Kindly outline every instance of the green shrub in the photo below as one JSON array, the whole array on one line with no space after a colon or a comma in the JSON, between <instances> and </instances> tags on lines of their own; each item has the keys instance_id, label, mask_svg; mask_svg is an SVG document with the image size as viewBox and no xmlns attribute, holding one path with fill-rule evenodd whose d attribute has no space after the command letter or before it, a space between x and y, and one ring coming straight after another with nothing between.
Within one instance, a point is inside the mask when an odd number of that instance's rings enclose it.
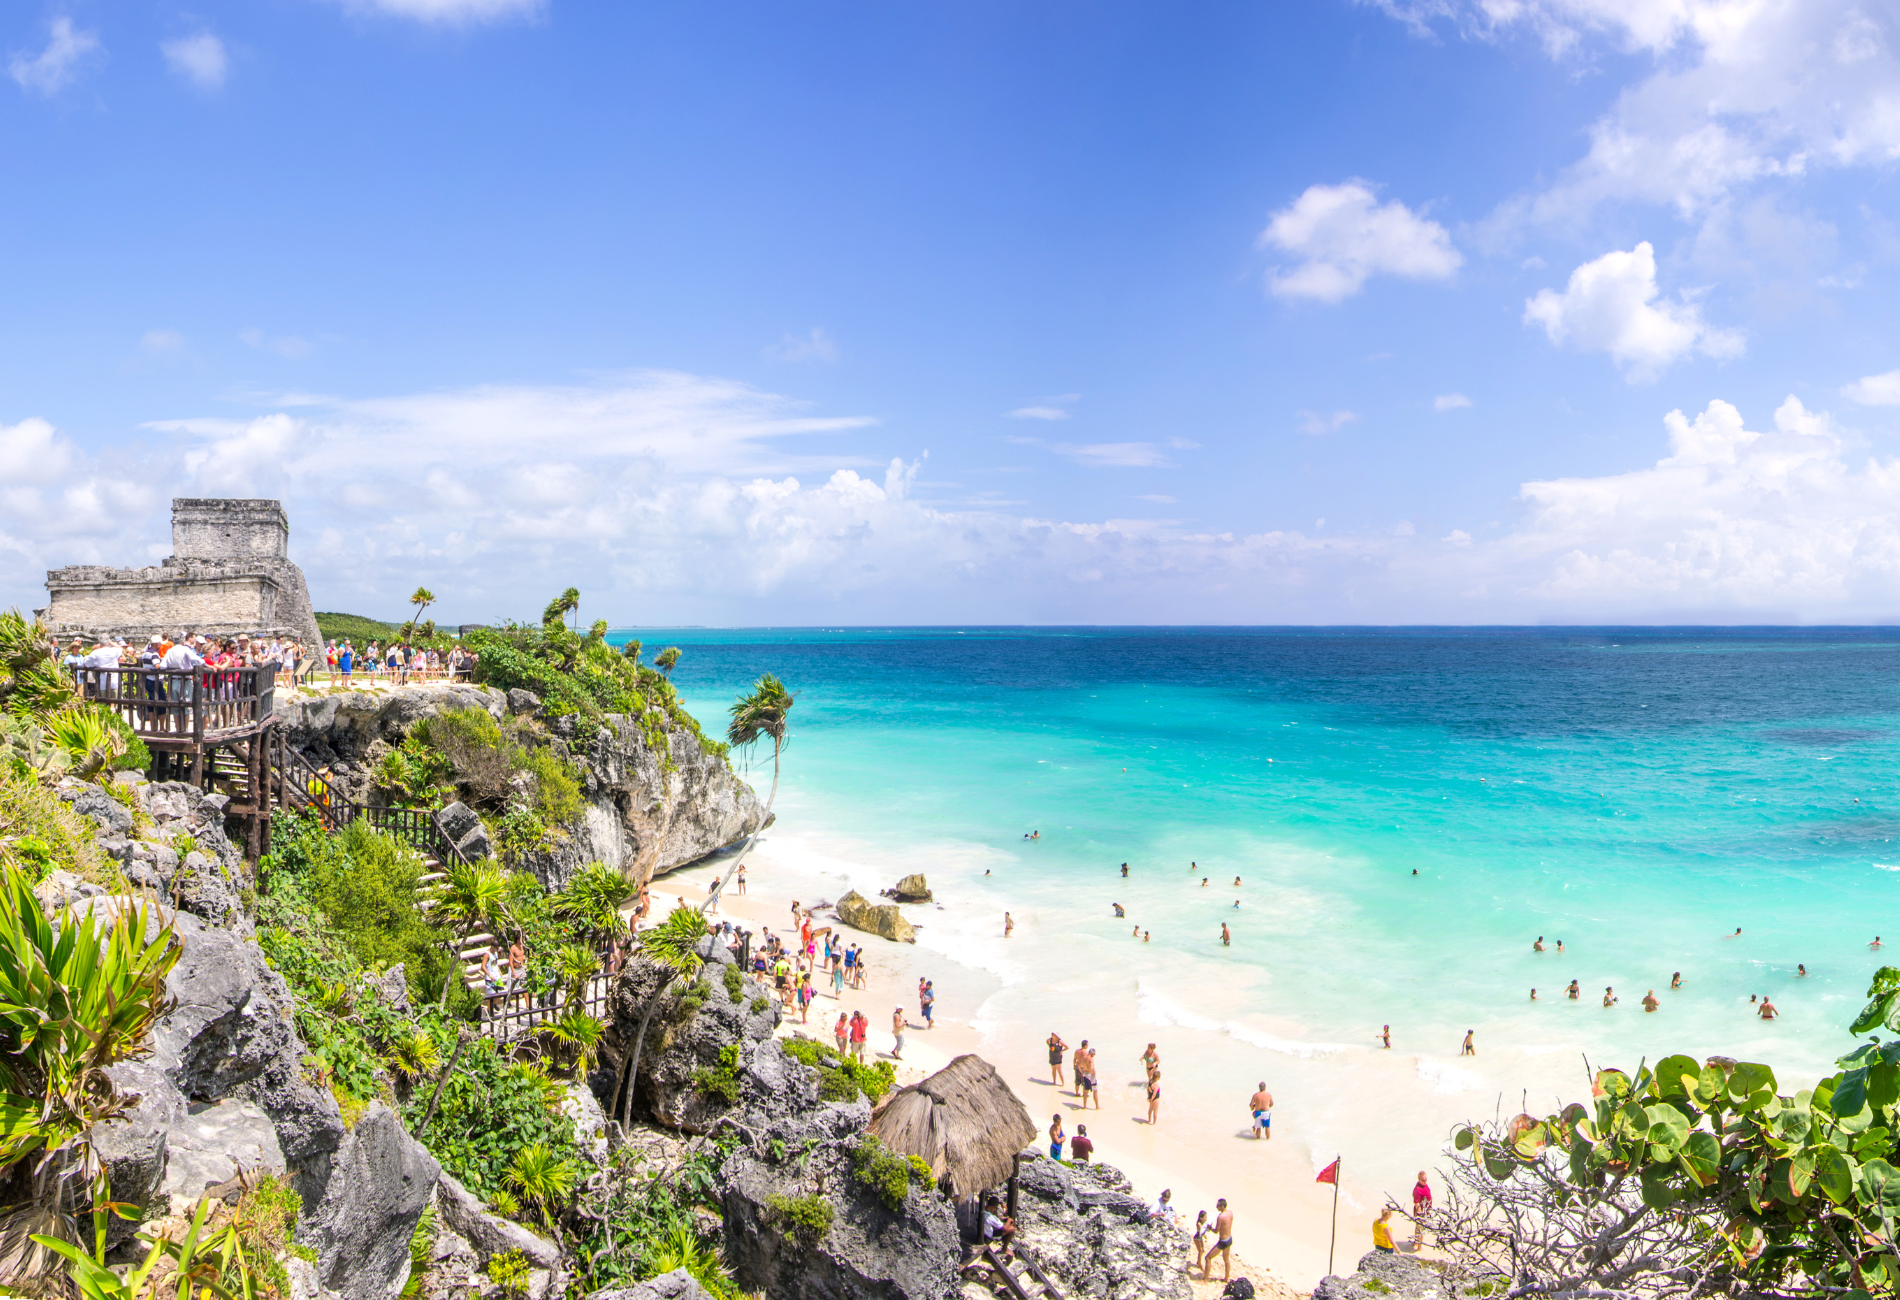
<instances>
[{"instance_id":1,"label":"green shrub","mask_svg":"<svg viewBox=\"0 0 1900 1300\"><path fill-rule=\"evenodd\" d=\"M815 1246L824 1239L832 1225L834 1213L832 1205L827 1198L816 1194L793 1197L772 1193L766 1199L766 1206L781 1229L808 1246Z\"/></svg>"},{"instance_id":2,"label":"green shrub","mask_svg":"<svg viewBox=\"0 0 1900 1300\"><path fill-rule=\"evenodd\" d=\"M741 997L743 986L743 976L739 969L736 965L728 965L723 968L722 977L729 1002L738 1003Z\"/></svg>"},{"instance_id":3,"label":"green shrub","mask_svg":"<svg viewBox=\"0 0 1900 1300\"><path fill-rule=\"evenodd\" d=\"M65 870L119 893L126 886L117 866L96 847L93 822L74 813L54 792L34 780L0 768L0 861L13 860L37 882L54 869Z\"/></svg>"},{"instance_id":4,"label":"green shrub","mask_svg":"<svg viewBox=\"0 0 1900 1300\"><path fill-rule=\"evenodd\" d=\"M424 1134L424 1143L446 1170L485 1200L505 1190L504 1180L518 1150L537 1143L545 1145L555 1160L572 1160L576 1150L573 1121L557 1109L565 1089L531 1067L507 1061L492 1040L485 1039L465 1049L457 1068L445 1085L437 1112ZM420 1089L403 1112L412 1132L428 1105L428 1096Z\"/></svg>"},{"instance_id":5,"label":"green shrub","mask_svg":"<svg viewBox=\"0 0 1900 1300\"><path fill-rule=\"evenodd\" d=\"M543 747L526 751L522 761L523 769L534 777L534 810L550 825L562 825L576 820L583 812L580 786L574 768L550 748Z\"/></svg>"},{"instance_id":6,"label":"green shrub","mask_svg":"<svg viewBox=\"0 0 1900 1300\"><path fill-rule=\"evenodd\" d=\"M737 1104L741 1091L738 1076L738 1067L741 1056L741 1044L734 1042L721 1049L716 1067L701 1067L695 1071L692 1080L695 1088L704 1094L718 1098L728 1105Z\"/></svg>"},{"instance_id":7,"label":"green shrub","mask_svg":"<svg viewBox=\"0 0 1900 1300\"><path fill-rule=\"evenodd\" d=\"M829 1101L850 1102L862 1095L877 1103L895 1086L895 1064L887 1060L880 1060L868 1065L841 1055L829 1045L797 1035L780 1043L786 1056L818 1070L820 1098Z\"/></svg>"},{"instance_id":8,"label":"green shrub","mask_svg":"<svg viewBox=\"0 0 1900 1300\"><path fill-rule=\"evenodd\" d=\"M762 1013L767 1009L770 1004L768 999L763 996L755 996L750 1003L750 1011L754 1014Z\"/></svg>"},{"instance_id":9,"label":"green shrub","mask_svg":"<svg viewBox=\"0 0 1900 1300\"><path fill-rule=\"evenodd\" d=\"M891 1153L878 1138L866 1133L851 1150L854 1178L860 1184L874 1191L886 1208L895 1211L901 1210L917 1172L910 1160ZM921 1181L926 1188L931 1182L928 1166L924 1164Z\"/></svg>"},{"instance_id":10,"label":"green shrub","mask_svg":"<svg viewBox=\"0 0 1900 1300\"><path fill-rule=\"evenodd\" d=\"M525 1294L529 1277L532 1270L530 1262L520 1249L512 1249L490 1258L484 1272L490 1281L511 1295Z\"/></svg>"}]
</instances>

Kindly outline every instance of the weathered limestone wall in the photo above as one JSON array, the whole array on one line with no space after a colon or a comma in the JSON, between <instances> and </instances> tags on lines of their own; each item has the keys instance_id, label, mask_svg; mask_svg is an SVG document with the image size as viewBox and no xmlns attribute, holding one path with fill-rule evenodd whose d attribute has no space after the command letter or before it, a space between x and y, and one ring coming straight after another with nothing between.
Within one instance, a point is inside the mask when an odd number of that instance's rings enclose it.
<instances>
[{"instance_id":1,"label":"weathered limestone wall","mask_svg":"<svg viewBox=\"0 0 1900 1300\"><path fill-rule=\"evenodd\" d=\"M140 640L154 633L202 632L211 635L250 633L295 636L314 652L321 642L302 571L287 558L288 526L280 502L265 500L174 499L173 508L174 555L160 565L134 569L92 565L72 566L47 572L48 621L58 633L109 634Z\"/></svg>"}]
</instances>

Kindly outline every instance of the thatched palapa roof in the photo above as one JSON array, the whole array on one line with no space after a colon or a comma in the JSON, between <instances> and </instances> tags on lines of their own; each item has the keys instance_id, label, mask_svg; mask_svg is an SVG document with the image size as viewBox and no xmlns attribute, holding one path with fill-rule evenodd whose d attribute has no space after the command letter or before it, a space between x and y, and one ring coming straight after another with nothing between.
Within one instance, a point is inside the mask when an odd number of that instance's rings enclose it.
<instances>
[{"instance_id":1,"label":"thatched palapa roof","mask_svg":"<svg viewBox=\"0 0 1900 1300\"><path fill-rule=\"evenodd\" d=\"M1032 1142L1037 1132L1026 1108L991 1065L975 1054L964 1054L931 1077L893 1093L873 1115L869 1130L896 1154L922 1157L940 1179L947 1175L953 1192L970 1196L1004 1184L1014 1171L1014 1156Z\"/></svg>"}]
</instances>

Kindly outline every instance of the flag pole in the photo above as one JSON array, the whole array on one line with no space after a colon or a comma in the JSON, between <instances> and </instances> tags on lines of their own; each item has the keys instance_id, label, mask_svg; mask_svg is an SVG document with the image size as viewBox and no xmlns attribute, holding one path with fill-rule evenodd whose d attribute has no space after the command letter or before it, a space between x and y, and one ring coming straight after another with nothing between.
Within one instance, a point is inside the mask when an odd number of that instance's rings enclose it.
<instances>
[{"instance_id":1,"label":"flag pole","mask_svg":"<svg viewBox=\"0 0 1900 1300\"><path fill-rule=\"evenodd\" d=\"M1339 1189L1339 1172L1343 1157L1336 1157L1333 1170L1334 1174L1333 1183L1335 1192L1332 1210L1332 1223L1329 1241L1328 1275L1333 1275L1334 1255L1334 1248L1336 1243L1337 1223L1337 1208Z\"/></svg>"}]
</instances>

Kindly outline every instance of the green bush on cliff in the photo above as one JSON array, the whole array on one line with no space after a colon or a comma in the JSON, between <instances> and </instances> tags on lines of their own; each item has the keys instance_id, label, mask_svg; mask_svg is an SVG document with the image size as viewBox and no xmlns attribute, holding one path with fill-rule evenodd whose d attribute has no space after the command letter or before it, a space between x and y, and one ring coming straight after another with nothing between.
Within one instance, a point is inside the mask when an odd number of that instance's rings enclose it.
<instances>
[{"instance_id":1,"label":"green bush on cliff","mask_svg":"<svg viewBox=\"0 0 1900 1300\"><path fill-rule=\"evenodd\" d=\"M116 891L125 887L116 865L97 848L94 823L78 815L51 790L31 777L0 768L0 862L10 863L37 882L54 870L64 870Z\"/></svg>"},{"instance_id":2,"label":"green bush on cliff","mask_svg":"<svg viewBox=\"0 0 1900 1300\"><path fill-rule=\"evenodd\" d=\"M545 1147L554 1161L574 1161L577 1148L573 1121L558 1109L565 1090L531 1065L507 1060L494 1041L485 1038L466 1048L443 1090L438 1110L423 1134L424 1144L450 1173L484 1201L507 1189L506 1177L520 1151L537 1143ZM414 1131L429 1103L428 1091L419 1088L404 1110L405 1123Z\"/></svg>"},{"instance_id":3,"label":"green bush on cliff","mask_svg":"<svg viewBox=\"0 0 1900 1300\"><path fill-rule=\"evenodd\" d=\"M895 1065L887 1060L879 1060L869 1065L839 1054L832 1046L807 1038L796 1036L780 1041L785 1055L818 1071L820 1097L828 1101L852 1101L862 1094L876 1104L888 1093L895 1083Z\"/></svg>"}]
</instances>

